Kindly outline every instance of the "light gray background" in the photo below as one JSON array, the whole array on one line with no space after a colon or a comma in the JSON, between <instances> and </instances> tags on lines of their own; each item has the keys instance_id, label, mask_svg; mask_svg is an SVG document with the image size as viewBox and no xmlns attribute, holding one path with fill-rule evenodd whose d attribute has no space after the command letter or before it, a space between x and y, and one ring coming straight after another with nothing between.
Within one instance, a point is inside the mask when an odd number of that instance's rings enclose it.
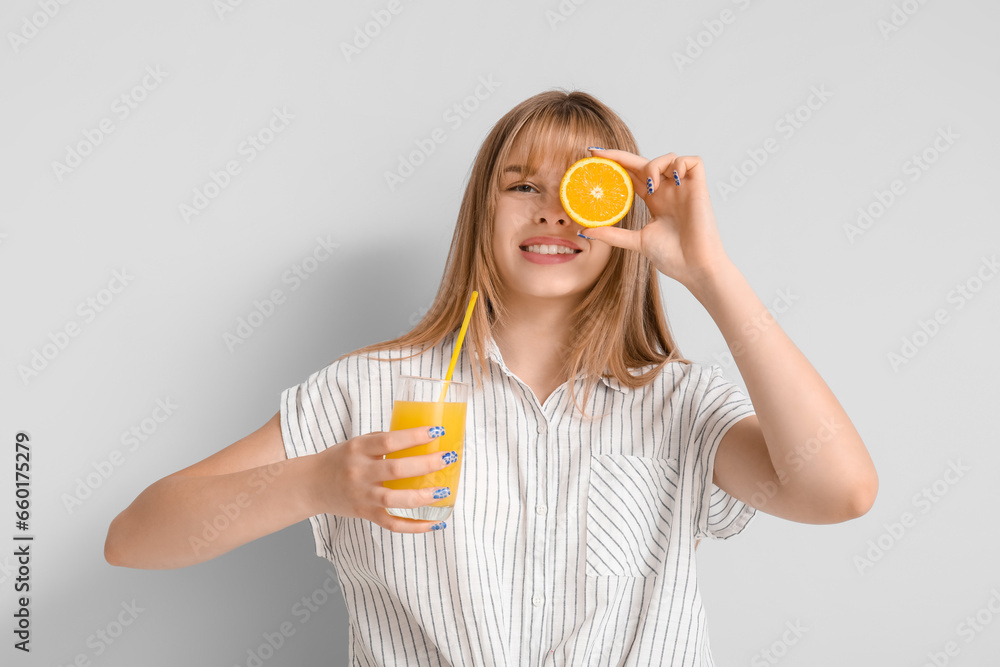
<instances>
[{"instance_id":1,"label":"light gray background","mask_svg":"<svg viewBox=\"0 0 1000 667\"><path fill-rule=\"evenodd\" d=\"M475 151L496 119L524 98L551 87L582 88L604 100L630 123L645 156L673 151L703 156L726 249L766 304L785 292L795 297L778 321L828 382L865 439L880 473L880 497L866 517L836 526L799 525L761 514L741 537L699 548L701 590L718 665L922 665L954 641L948 665L992 665L1000 654L1000 541L996 531L999 279L974 284L983 257L1000 251L996 204L998 4L979 2L402 2L400 11L349 61L342 50L387 2L339 4L247 0L221 17L210 0L150 4L100 0L62 5L47 22L37 1L4 2L1 53L0 285L3 285L1 540L13 544L12 435L24 429L33 437L33 653L14 652L10 632L12 546L2 548L3 664L67 665L81 653L95 665L245 665L263 634L290 620L296 632L264 665L346 663L347 616L338 594L303 624L292 608L322 585L330 565L316 556L305 521L205 564L162 572L110 568L101 556L108 523L149 483L237 441L277 412L279 393L352 348L399 335L427 309L441 275L461 195ZM666 310L683 352L741 381L713 321L679 285L663 278ZM222 337L253 310L253 301L281 288L286 299L251 337L231 351ZM243 171L190 223L177 210L218 171L237 158ZM416 143L442 127L447 139L393 192L384 177ZM69 148L109 117L115 129L61 181L52 169ZM238 152L241 141L266 126L275 106L295 117L251 164ZM949 318L907 364L893 368L887 356L943 308ZM72 513L63 496L120 449L125 461ZM896 178L906 190L853 244L844 233ZM296 291L281 278L314 249L320 236L340 245ZM81 329L46 367L25 383L17 369L76 321ZM779 147L736 193L724 198L718 186L773 137ZM158 398L179 406L133 452L121 444L121 434L152 416ZM90 323L76 309L88 297L99 297L117 269L135 278ZM144 610L100 656L88 637L115 621L124 602ZM143 80L147 66L166 77L124 120L111 107ZM832 94L787 138L775 125L822 87ZM958 136L914 182L904 163L930 148L940 129ZM444 115L486 79L498 84L458 128ZM947 297L959 282L982 288L961 310ZM25 21L45 24L27 43L14 46ZM698 57L679 67L674 56L701 40ZM914 499L926 487L942 493L932 506ZM875 546L882 558L864 568L855 561ZM968 635L967 615L993 622ZM958 479L945 475L951 461L969 468Z\"/></svg>"}]
</instances>

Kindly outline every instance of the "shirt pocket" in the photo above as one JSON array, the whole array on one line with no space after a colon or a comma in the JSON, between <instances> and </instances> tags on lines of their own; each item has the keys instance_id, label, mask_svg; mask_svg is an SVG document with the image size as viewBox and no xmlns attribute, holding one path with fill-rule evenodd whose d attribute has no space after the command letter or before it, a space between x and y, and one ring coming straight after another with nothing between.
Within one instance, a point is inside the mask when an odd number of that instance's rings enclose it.
<instances>
[{"instance_id":1,"label":"shirt pocket","mask_svg":"<svg viewBox=\"0 0 1000 667\"><path fill-rule=\"evenodd\" d=\"M669 544L678 490L678 462L666 459L621 455L599 455L591 457L590 483L587 495L586 560L586 575L591 576L613 575L618 576L649 577L662 572Z\"/></svg>"}]
</instances>

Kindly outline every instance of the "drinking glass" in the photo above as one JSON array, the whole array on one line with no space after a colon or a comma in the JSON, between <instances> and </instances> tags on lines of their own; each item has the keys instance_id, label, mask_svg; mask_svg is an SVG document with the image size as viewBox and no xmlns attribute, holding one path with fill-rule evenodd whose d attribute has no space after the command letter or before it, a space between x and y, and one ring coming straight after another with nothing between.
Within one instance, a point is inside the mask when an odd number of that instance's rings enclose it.
<instances>
[{"instance_id":1,"label":"drinking glass","mask_svg":"<svg viewBox=\"0 0 1000 667\"><path fill-rule=\"evenodd\" d=\"M388 454L385 458L396 458L440 452L456 451L458 460L439 471L420 476L384 481L383 486L393 489L419 489L429 487L451 487L450 495L431 504L415 508L386 508L389 514L405 518L438 521L447 519L452 513L459 485L463 454L464 435L469 387L467 383L415 376L401 376L396 380L390 430L398 430L422 426L444 426L445 435L426 443Z\"/></svg>"}]
</instances>

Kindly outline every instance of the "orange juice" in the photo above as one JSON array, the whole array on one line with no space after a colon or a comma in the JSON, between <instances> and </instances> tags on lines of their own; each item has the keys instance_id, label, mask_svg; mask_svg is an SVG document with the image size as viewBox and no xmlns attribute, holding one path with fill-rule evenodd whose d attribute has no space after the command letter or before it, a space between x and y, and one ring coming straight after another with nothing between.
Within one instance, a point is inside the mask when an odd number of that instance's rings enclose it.
<instances>
[{"instance_id":1,"label":"orange juice","mask_svg":"<svg viewBox=\"0 0 1000 667\"><path fill-rule=\"evenodd\" d=\"M451 402L395 400L391 417L390 430L399 430L421 426L443 426L446 434L426 444L387 454L385 458L398 458L440 452L456 451L458 458L456 462L439 471L421 476L383 481L384 486L393 489L416 489L447 486L451 488L451 496L431 503L429 507L450 508L454 506L458 488L463 457L464 433L467 409L467 402Z\"/></svg>"}]
</instances>

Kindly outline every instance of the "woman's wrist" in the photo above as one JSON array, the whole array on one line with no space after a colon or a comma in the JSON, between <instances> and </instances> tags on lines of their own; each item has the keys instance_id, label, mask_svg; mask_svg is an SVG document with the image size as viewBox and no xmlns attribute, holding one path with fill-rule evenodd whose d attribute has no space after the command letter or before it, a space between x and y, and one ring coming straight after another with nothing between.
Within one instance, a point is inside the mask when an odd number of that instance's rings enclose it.
<instances>
[{"instance_id":1,"label":"woman's wrist","mask_svg":"<svg viewBox=\"0 0 1000 667\"><path fill-rule=\"evenodd\" d=\"M731 287L735 281L742 280L743 276L727 255L723 254L719 259L713 261L694 271L686 286L694 297L707 308L727 289Z\"/></svg>"},{"instance_id":2,"label":"woman's wrist","mask_svg":"<svg viewBox=\"0 0 1000 667\"><path fill-rule=\"evenodd\" d=\"M288 460L289 470L292 474L290 488L292 500L298 509L297 513L306 518L320 514L326 513L325 493L326 489L323 482L321 453L317 453Z\"/></svg>"}]
</instances>

